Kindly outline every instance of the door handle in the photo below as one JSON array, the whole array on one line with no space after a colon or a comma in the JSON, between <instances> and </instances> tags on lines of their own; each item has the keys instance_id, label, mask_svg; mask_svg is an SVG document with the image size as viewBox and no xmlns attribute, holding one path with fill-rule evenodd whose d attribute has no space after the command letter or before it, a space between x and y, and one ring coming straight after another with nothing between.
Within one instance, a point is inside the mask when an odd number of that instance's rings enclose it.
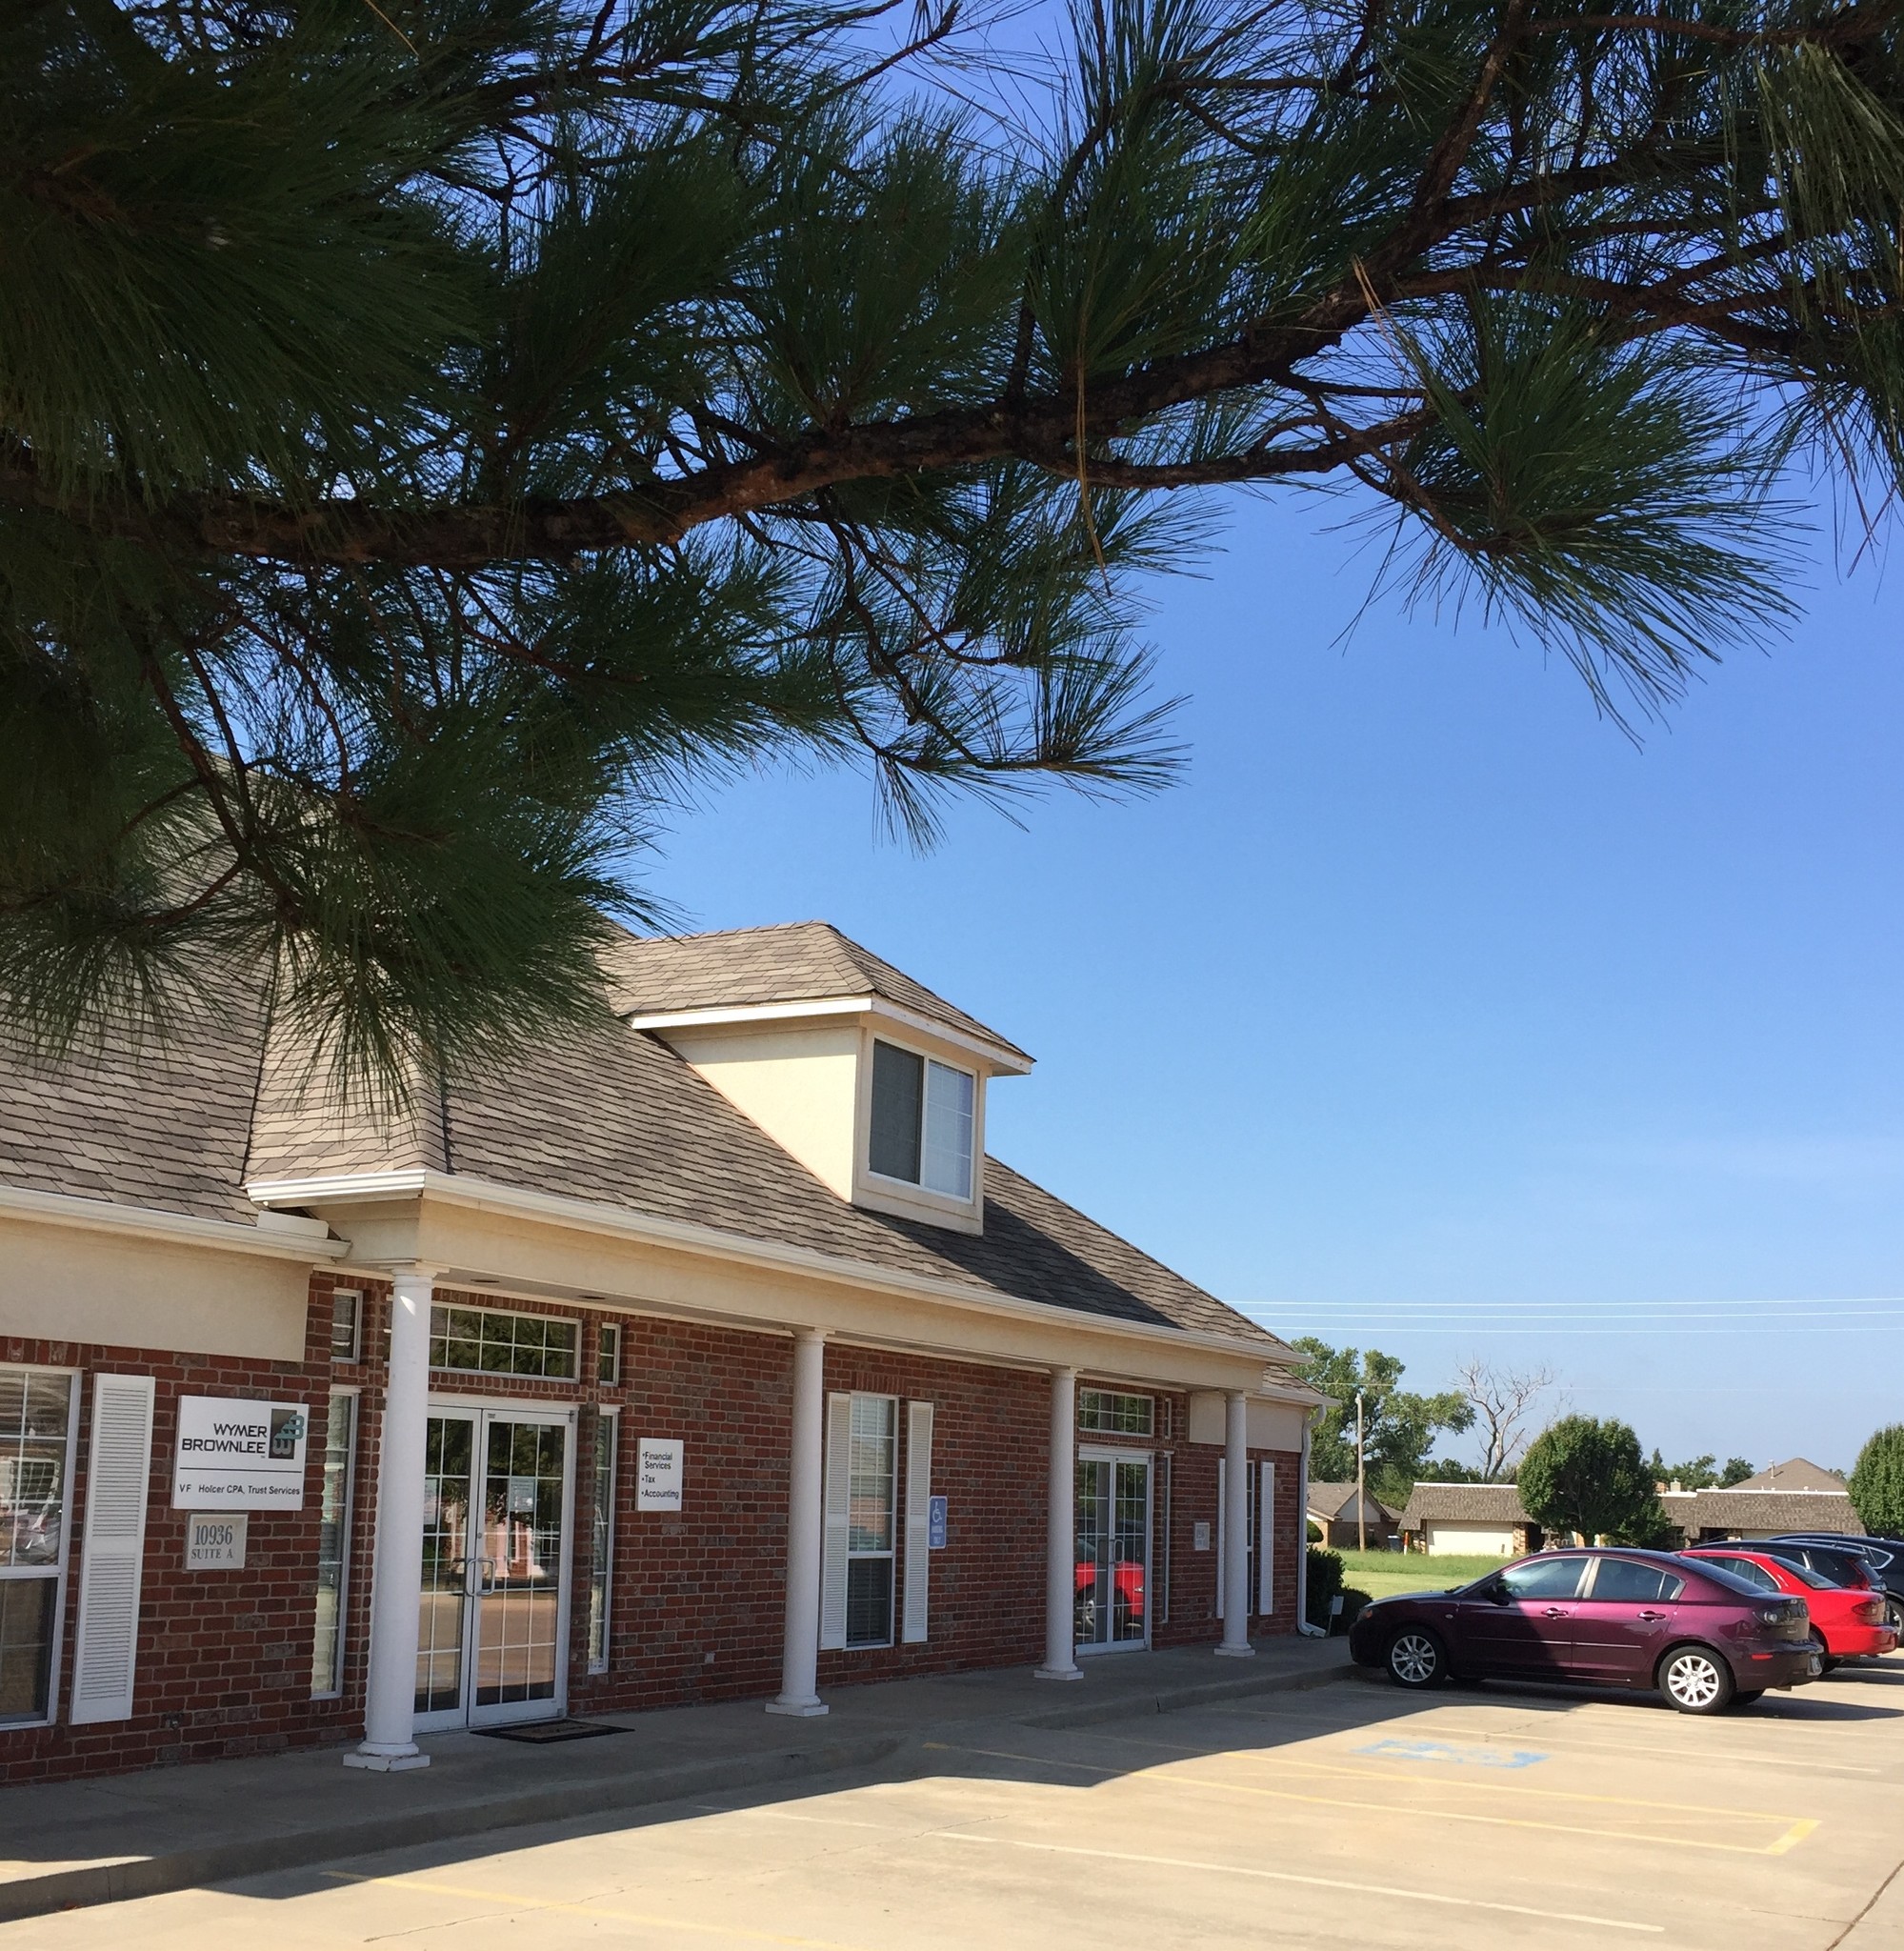
<instances>
[{"instance_id":1,"label":"door handle","mask_svg":"<svg viewBox=\"0 0 1904 1951\"><path fill-rule=\"evenodd\" d=\"M1544 1612L1543 1616L1548 1619L1558 1619L1570 1616L1567 1608L1548 1607Z\"/></svg>"},{"instance_id":2,"label":"door handle","mask_svg":"<svg viewBox=\"0 0 1904 1951\"><path fill-rule=\"evenodd\" d=\"M1636 1614L1639 1620L1645 1622L1653 1622L1668 1617L1663 1611L1649 1609L1643 1609Z\"/></svg>"}]
</instances>

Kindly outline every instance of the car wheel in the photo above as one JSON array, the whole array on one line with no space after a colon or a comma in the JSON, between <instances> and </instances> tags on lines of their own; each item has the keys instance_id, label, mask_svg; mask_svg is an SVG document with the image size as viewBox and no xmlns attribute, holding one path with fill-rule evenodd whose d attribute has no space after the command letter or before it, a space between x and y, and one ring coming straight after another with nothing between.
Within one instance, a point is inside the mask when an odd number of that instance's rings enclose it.
<instances>
[{"instance_id":1,"label":"car wheel","mask_svg":"<svg viewBox=\"0 0 1904 1951\"><path fill-rule=\"evenodd\" d=\"M1416 1690L1432 1687L1446 1679L1447 1667L1446 1658L1440 1643L1433 1634L1421 1627L1405 1627L1390 1641L1385 1662L1390 1679L1402 1687Z\"/></svg>"},{"instance_id":2,"label":"car wheel","mask_svg":"<svg viewBox=\"0 0 1904 1951\"><path fill-rule=\"evenodd\" d=\"M1821 1675L1832 1673L1841 1662L1830 1654L1827 1642L1820 1632L1814 1628L1810 1637L1818 1656Z\"/></svg>"},{"instance_id":3,"label":"car wheel","mask_svg":"<svg viewBox=\"0 0 1904 1951\"><path fill-rule=\"evenodd\" d=\"M1895 1599L1888 1599L1886 1602L1886 1622L1893 1630L1904 1635L1904 1607Z\"/></svg>"},{"instance_id":4,"label":"car wheel","mask_svg":"<svg viewBox=\"0 0 1904 1951\"><path fill-rule=\"evenodd\" d=\"M1714 1714L1722 1711L1734 1697L1734 1688L1732 1674L1721 1657L1704 1646L1689 1645L1673 1649L1661 1662L1656 1677L1657 1685L1672 1704L1682 1713Z\"/></svg>"}]
</instances>

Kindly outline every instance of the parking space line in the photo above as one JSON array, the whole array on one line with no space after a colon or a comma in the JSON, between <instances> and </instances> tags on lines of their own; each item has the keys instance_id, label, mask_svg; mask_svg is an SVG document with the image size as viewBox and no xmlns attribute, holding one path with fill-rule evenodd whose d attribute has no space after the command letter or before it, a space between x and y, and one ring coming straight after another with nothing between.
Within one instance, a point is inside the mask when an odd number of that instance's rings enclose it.
<instances>
[{"instance_id":1,"label":"parking space line","mask_svg":"<svg viewBox=\"0 0 1904 1951\"><path fill-rule=\"evenodd\" d=\"M1267 1799L1360 1811L1363 1816L1387 1815L1447 1822L1460 1822L1647 1843L1655 1845L1753 1855L1784 1853L1818 1826L1815 1821L1798 1821L1772 1845L1734 1843L1700 1838L1629 1831L1503 1816L1296 1793L1161 1772L1133 1780L1185 1784Z\"/></svg>"},{"instance_id":2,"label":"parking space line","mask_svg":"<svg viewBox=\"0 0 1904 1951\"><path fill-rule=\"evenodd\" d=\"M544 1913L579 1916L656 1927L660 1930L730 1938L752 1942L795 1947L805 1951L868 1951L835 1941L697 1921L674 1916L652 1915L618 1909L593 1901L567 1901L399 1876L380 1878L328 1869L322 1875L332 1881L353 1884L411 1890L493 1903L512 1913Z\"/></svg>"},{"instance_id":3,"label":"parking space line","mask_svg":"<svg viewBox=\"0 0 1904 1951\"><path fill-rule=\"evenodd\" d=\"M1614 1755L1646 1755L1684 1760L1694 1764L1740 1761L1767 1762L1782 1768L1800 1767L1874 1776L1888 1772L1882 1768L1863 1764L1798 1759L1764 1751L1725 1748L1704 1754L1654 1744L1583 1741L1566 1738L1557 1745L1544 1730L1537 1731L1537 1738L1558 1753L1577 1752ZM1435 1721L1432 1732L1476 1740L1498 1740L1513 1738L1511 1730L1482 1730L1457 1726L1450 1728Z\"/></svg>"},{"instance_id":4,"label":"parking space line","mask_svg":"<svg viewBox=\"0 0 1904 1951\"><path fill-rule=\"evenodd\" d=\"M1435 1821L1478 1824L1736 1854L1762 1855L1786 1853L1816 1829L1817 1821L1750 1811L1706 1810L1686 1806L1681 1812L1788 1822L1788 1829L1771 1844L1746 1843L1546 1821L1530 1819L1307 1794L1185 1775L1167 1768L1135 1772L1096 1763L1072 1761L1020 1753L930 1742L924 1748L1115 1778L1139 1785L1189 1785L1229 1794L1359 1811L1363 1816L1386 1815ZM1423 1778L1383 1775L1376 1771L1321 1771L1359 1780L1387 1780L1417 1787L1433 1786L1442 1791L1457 1785L1445 1778L1432 1783ZM1623 1805L1673 1810L1676 1805L1628 1802ZM1620 1801L1612 1798L1568 1798L1576 1800ZM1472 1783L1465 1786L1508 1788L1507 1784Z\"/></svg>"},{"instance_id":5,"label":"parking space line","mask_svg":"<svg viewBox=\"0 0 1904 1951\"><path fill-rule=\"evenodd\" d=\"M1449 1895L1423 1890L1202 1860L980 1835L970 1832L938 1830L928 1833L940 1839L992 1846L1240 1877L1351 1893L1392 1898L1411 1903L1437 1904L1646 1934L1662 1934L1664 1925Z\"/></svg>"},{"instance_id":6,"label":"parking space line","mask_svg":"<svg viewBox=\"0 0 1904 1951\"><path fill-rule=\"evenodd\" d=\"M1434 1785L1467 1793L1489 1793L1544 1800L1644 1809L1671 1813L1795 1824L1802 1820L1784 1812L1667 1801L1536 1787L1518 1780L1513 1782L1466 1778L1436 1780ZM1267 1766L1281 1767L1339 1780L1361 1780L1373 1778L1422 1786L1429 1778L1368 1766L1349 1767L1293 1756L1251 1751L1232 1751L1238 1759ZM1208 1750L1178 1749L1172 1744L1146 1741L1136 1738L1096 1735L1096 1739L1132 1745L1207 1755ZM1155 1771L1167 1779L1178 1779L1167 1765ZM1804 1833L1817 1826L1814 1820Z\"/></svg>"}]
</instances>

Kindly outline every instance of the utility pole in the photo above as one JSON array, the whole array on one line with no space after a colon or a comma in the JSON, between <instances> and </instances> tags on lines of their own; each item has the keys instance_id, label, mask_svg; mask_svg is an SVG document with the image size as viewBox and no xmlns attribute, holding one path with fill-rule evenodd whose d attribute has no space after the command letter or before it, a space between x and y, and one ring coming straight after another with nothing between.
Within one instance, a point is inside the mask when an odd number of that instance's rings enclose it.
<instances>
[{"instance_id":1,"label":"utility pole","mask_svg":"<svg viewBox=\"0 0 1904 1951\"><path fill-rule=\"evenodd\" d=\"M1355 1393L1356 1418L1356 1472L1358 1551L1367 1551L1366 1529L1364 1431L1364 1392L1359 1387Z\"/></svg>"}]
</instances>

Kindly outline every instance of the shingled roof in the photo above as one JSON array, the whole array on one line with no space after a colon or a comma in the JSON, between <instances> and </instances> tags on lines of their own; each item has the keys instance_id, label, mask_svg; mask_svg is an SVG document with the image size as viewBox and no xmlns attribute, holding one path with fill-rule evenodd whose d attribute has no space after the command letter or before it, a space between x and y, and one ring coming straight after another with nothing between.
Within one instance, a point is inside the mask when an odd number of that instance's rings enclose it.
<instances>
[{"instance_id":1,"label":"shingled roof","mask_svg":"<svg viewBox=\"0 0 1904 1951\"><path fill-rule=\"evenodd\" d=\"M637 1020L687 1013L873 996L974 1039L987 1043L1029 1065L1032 1059L1017 1046L825 922L810 921L763 928L673 937L626 937L610 952L605 963L613 1006L621 1015Z\"/></svg>"},{"instance_id":2,"label":"shingled roof","mask_svg":"<svg viewBox=\"0 0 1904 1951\"><path fill-rule=\"evenodd\" d=\"M391 1122L338 1110L306 1083L296 1056L268 1036L261 987L231 977L163 1051L121 1042L53 1068L37 1063L0 1027L0 1184L230 1220L255 1220L247 1183L416 1167L706 1226L743 1238L805 1248L877 1270L920 1276L1092 1315L1257 1341L1270 1363L1301 1359L1279 1338L993 1157L984 1161L985 1231L975 1236L860 1208L843 1199L772 1140L659 1038L609 1016L522 1056L506 1073L419 1092L411 1112Z\"/></svg>"},{"instance_id":3,"label":"shingled roof","mask_svg":"<svg viewBox=\"0 0 1904 1951\"><path fill-rule=\"evenodd\" d=\"M1399 1527L1405 1532L1418 1532L1426 1521L1484 1523L1513 1526L1529 1523L1515 1485L1416 1481L1402 1514Z\"/></svg>"},{"instance_id":4,"label":"shingled roof","mask_svg":"<svg viewBox=\"0 0 1904 1951\"><path fill-rule=\"evenodd\" d=\"M1311 1479L1308 1488L1308 1513L1333 1521L1353 1522L1355 1514L1356 1487L1354 1481L1329 1482ZM1395 1521L1396 1512L1365 1491L1364 1498L1369 1514L1391 1522Z\"/></svg>"}]
</instances>

